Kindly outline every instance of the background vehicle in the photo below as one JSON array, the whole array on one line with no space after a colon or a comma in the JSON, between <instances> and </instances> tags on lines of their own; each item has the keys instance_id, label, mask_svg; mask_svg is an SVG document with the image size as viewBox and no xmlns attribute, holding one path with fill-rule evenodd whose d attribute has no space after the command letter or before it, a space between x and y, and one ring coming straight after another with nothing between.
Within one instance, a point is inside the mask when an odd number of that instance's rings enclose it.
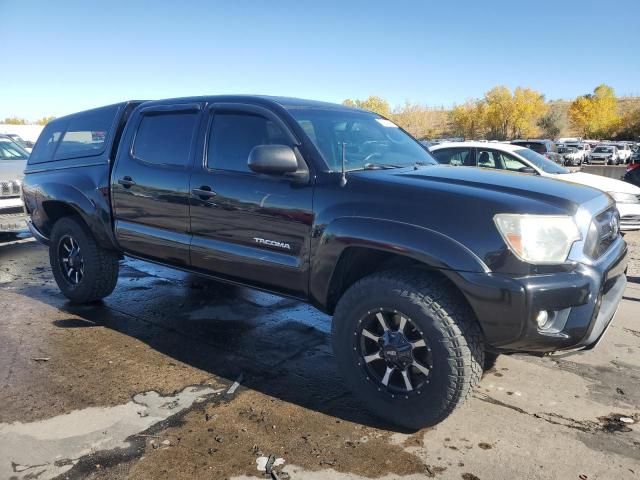
<instances>
[{"instance_id":1,"label":"background vehicle","mask_svg":"<svg viewBox=\"0 0 640 480\"><path fill-rule=\"evenodd\" d=\"M588 144L579 142L577 143L568 142L564 144L564 148L568 148L575 149L575 151L568 154L568 159L566 153L564 156L565 160L565 165L580 165L585 162L590 152L590 148ZM567 159L570 163L566 163Z\"/></svg>"},{"instance_id":2,"label":"background vehicle","mask_svg":"<svg viewBox=\"0 0 640 480\"><path fill-rule=\"evenodd\" d=\"M618 155L617 147L610 145L598 145L590 152L589 157L589 164L618 165L620 162Z\"/></svg>"},{"instance_id":3,"label":"background vehicle","mask_svg":"<svg viewBox=\"0 0 640 480\"><path fill-rule=\"evenodd\" d=\"M502 144L489 146L475 142L465 142L460 144L445 144L437 146L431 148L431 152L439 162L453 165L476 166L514 172L534 174L589 186L600 189L613 197L621 218L620 228L624 231L640 230L640 189L623 181L582 172L571 172L528 149L522 148L518 146ZM460 158L465 160L460 164Z\"/></svg>"},{"instance_id":4,"label":"background vehicle","mask_svg":"<svg viewBox=\"0 0 640 480\"><path fill-rule=\"evenodd\" d=\"M620 163L625 164L629 163L632 153L633 153L631 149L629 144L625 142L618 142L620 143L613 144L617 149L618 156Z\"/></svg>"},{"instance_id":5,"label":"background vehicle","mask_svg":"<svg viewBox=\"0 0 640 480\"><path fill-rule=\"evenodd\" d=\"M619 216L611 199L596 189L532 176L440 166L422 145L389 120L367 111L313 101L255 96L216 96L145 102L127 102L56 119L48 124L36 144L26 169L24 196L34 236L48 245L52 273L63 294L75 302L89 302L109 295L116 286L120 257L125 254L218 279L301 299L332 315L332 339L335 358L346 383L369 409L388 420L411 429L438 423L466 398L480 379L485 351L541 352L594 347L610 323L624 291L627 248L619 233Z\"/></svg>"},{"instance_id":6,"label":"background vehicle","mask_svg":"<svg viewBox=\"0 0 640 480\"><path fill-rule=\"evenodd\" d=\"M553 141L549 140L516 140L509 143L530 149L537 153L554 162L563 165L564 161L561 155L557 152L557 147Z\"/></svg>"},{"instance_id":7,"label":"background vehicle","mask_svg":"<svg viewBox=\"0 0 640 480\"><path fill-rule=\"evenodd\" d=\"M633 162L627 167L626 172L624 176L624 180L636 186L640 187L640 158L637 162Z\"/></svg>"},{"instance_id":8,"label":"background vehicle","mask_svg":"<svg viewBox=\"0 0 640 480\"><path fill-rule=\"evenodd\" d=\"M559 145L557 148L559 153L563 159L563 164L567 166L578 166L582 164L584 157L584 153L581 153L576 147L572 147L563 145Z\"/></svg>"},{"instance_id":9,"label":"background vehicle","mask_svg":"<svg viewBox=\"0 0 640 480\"><path fill-rule=\"evenodd\" d=\"M11 138L0 135L0 233L13 233L26 230L27 227L26 222L27 218L21 197L22 191L22 178L29 154L12 140Z\"/></svg>"},{"instance_id":10,"label":"background vehicle","mask_svg":"<svg viewBox=\"0 0 640 480\"><path fill-rule=\"evenodd\" d=\"M6 134L2 134L10 138L14 141L20 146L28 152L31 152L32 148L33 148L34 144L33 142L23 140L18 134L8 133Z\"/></svg>"}]
</instances>

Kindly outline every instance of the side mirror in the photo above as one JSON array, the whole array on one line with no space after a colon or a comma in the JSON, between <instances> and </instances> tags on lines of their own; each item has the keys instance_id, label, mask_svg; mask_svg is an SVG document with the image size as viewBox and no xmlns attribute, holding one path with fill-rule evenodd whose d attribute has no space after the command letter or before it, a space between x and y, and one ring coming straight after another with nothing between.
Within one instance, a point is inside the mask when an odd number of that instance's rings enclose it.
<instances>
[{"instance_id":1,"label":"side mirror","mask_svg":"<svg viewBox=\"0 0 640 480\"><path fill-rule=\"evenodd\" d=\"M298 169L298 163L294 152L291 147L284 145L258 145L253 148L250 153L248 159L248 165L251 170L258 173L277 175L282 175L288 173L295 173Z\"/></svg>"},{"instance_id":2,"label":"side mirror","mask_svg":"<svg viewBox=\"0 0 640 480\"><path fill-rule=\"evenodd\" d=\"M517 172L531 174L535 174L537 173L536 170L531 167L523 167L517 170L519 171Z\"/></svg>"}]
</instances>

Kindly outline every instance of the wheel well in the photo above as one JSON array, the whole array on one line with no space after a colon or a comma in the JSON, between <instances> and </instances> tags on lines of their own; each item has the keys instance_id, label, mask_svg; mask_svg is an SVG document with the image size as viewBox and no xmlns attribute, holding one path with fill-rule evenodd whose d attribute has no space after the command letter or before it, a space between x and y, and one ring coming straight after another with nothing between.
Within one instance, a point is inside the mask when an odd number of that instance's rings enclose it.
<instances>
[{"instance_id":1,"label":"wheel well","mask_svg":"<svg viewBox=\"0 0 640 480\"><path fill-rule=\"evenodd\" d=\"M349 247L341 254L332 276L328 292L327 307L328 312L332 314L339 299L346 290L357 281L375 272L400 268L422 268L438 275L442 274L419 261L409 257L389 252L363 247Z\"/></svg>"},{"instance_id":2,"label":"wheel well","mask_svg":"<svg viewBox=\"0 0 640 480\"><path fill-rule=\"evenodd\" d=\"M43 227L43 233L46 235L50 235L53 225L59 220L64 217L70 217L72 216L77 218L84 223L83 219L76 210L68 204L60 201L49 201L43 202L42 207L46 215L47 221Z\"/></svg>"}]
</instances>

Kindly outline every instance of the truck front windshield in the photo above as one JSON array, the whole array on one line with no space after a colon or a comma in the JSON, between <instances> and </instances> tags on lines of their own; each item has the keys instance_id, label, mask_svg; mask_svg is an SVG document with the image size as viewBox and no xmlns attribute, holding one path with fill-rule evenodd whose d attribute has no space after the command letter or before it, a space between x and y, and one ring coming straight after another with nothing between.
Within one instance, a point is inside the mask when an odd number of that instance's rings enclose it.
<instances>
[{"instance_id":1,"label":"truck front windshield","mask_svg":"<svg viewBox=\"0 0 640 480\"><path fill-rule=\"evenodd\" d=\"M373 113L355 110L332 108L290 107L289 111L316 147L332 171L340 171L342 167L342 160L344 152L345 170L349 171L367 169L405 167L417 165L433 165L438 164L426 148L392 122Z\"/></svg>"}]
</instances>

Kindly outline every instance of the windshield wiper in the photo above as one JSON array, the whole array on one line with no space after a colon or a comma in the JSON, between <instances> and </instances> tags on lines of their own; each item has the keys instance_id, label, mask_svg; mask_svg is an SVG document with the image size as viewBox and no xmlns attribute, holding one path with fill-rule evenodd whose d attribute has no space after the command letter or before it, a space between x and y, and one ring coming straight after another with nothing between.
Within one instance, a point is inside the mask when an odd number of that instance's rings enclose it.
<instances>
[{"instance_id":1,"label":"windshield wiper","mask_svg":"<svg viewBox=\"0 0 640 480\"><path fill-rule=\"evenodd\" d=\"M366 163L363 167L364 170L388 169L401 168L407 167L406 166L390 164L380 163Z\"/></svg>"}]
</instances>

